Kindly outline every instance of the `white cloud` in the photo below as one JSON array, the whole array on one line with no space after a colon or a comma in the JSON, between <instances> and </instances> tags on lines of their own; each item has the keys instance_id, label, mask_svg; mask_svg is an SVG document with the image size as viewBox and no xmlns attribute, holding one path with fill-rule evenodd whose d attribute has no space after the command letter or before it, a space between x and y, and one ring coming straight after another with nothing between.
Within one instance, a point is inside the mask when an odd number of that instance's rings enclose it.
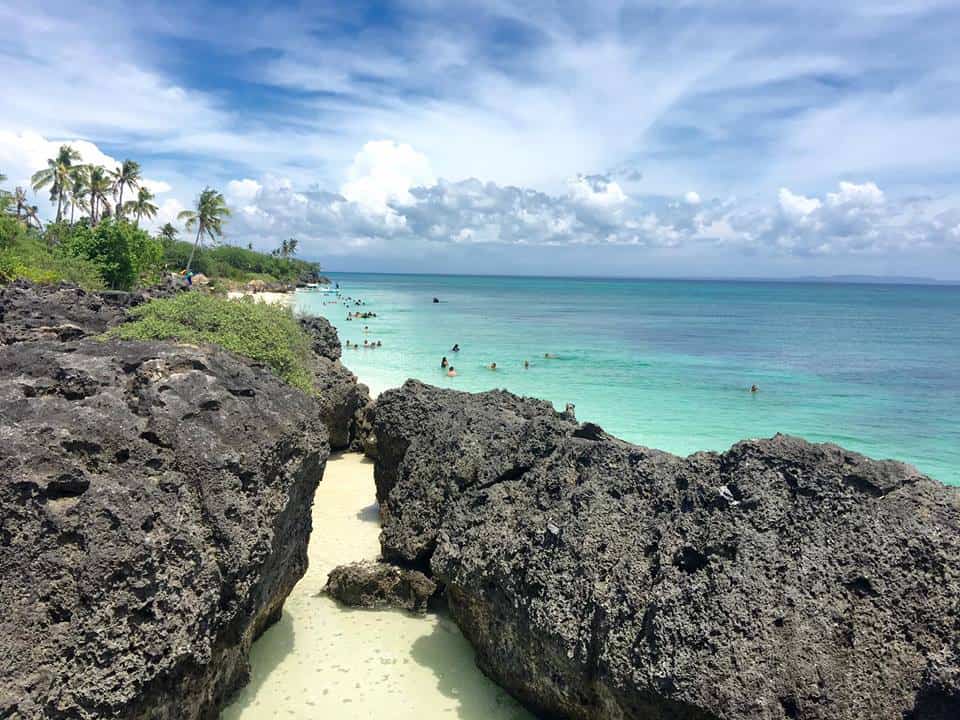
<instances>
[{"instance_id":1,"label":"white cloud","mask_svg":"<svg viewBox=\"0 0 960 720\"><path fill-rule=\"evenodd\" d=\"M701 197L697 192L693 191L689 191L684 194L684 202L690 205L699 205L701 202Z\"/></svg>"},{"instance_id":2,"label":"white cloud","mask_svg":"<svg viewBox=\"0 0 960 720\"><path fill-rule=\"evenodd\" d=\"M414 187L430 187L436 182L429 162L426 157L408 145L385 140L367 142L354 158L347 172L347 181L341 186L341 194L348 200L379 214L390 214L390 204L408 205L415 201L409 190Z\"/></svg>"},{"instance_id":3,"label":"white cloud","mask_svg":"<svg viewBox=\"0 0 960 720\"><path fill-rule=\"evenodd\" d=\"M605 208L613 208L621 205L627 201L627 197L618 183L603 176L591 176L579 175L568 182L568 192L573 200L590 206Z\"/></svg>"},{"instance_id":4,"label":"white cloud","mask_svg":"<svg viewBox=\"0 0 960 720\"><path fill-rule=\"evenodd\" d=\"M787 188L780 188L778 195L779 207L783 214L792 220L801 221L806 218L820 208L822 204L821 200L793 193Z\"/></svg>"}]
</instances>

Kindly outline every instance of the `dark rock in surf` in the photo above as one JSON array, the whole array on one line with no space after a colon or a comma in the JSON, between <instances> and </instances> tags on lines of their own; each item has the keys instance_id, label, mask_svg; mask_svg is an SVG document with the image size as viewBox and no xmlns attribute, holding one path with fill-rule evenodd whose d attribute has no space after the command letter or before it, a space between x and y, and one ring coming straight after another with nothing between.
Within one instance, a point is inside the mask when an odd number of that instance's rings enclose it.
<instances>
[{"instance_id":1,"label":"dark rock in surf","mask_svg":"<svg viewBox=\"0 0 960 720\"><path fill-rule=\"evenodd\" d=\"M396 608L418 613L426 612L430 599L437 591L437 584L420 571L400 568L383 563L373 562L360 562L337 567L329 574L325 592L347 606L373 609Z\"/></svg>"},{"instance_id":2,"label":"dark rock in surf","mask_svg":"<svg viewBox=\"0 0 960 720\"><path fill-rule=\"evenodd\" d=\"M500 392L471 395L410 383L382 395L371 412L384 556L426 568L444 589L454 619L476 649L480 667L533 710L547 717L730 720L944 720L960 717L960 490L946 487L895 461L875 461L833 445L816 445L787 436L741 442L724 453L698 453L685 458L615 440L595 426L576 427L545 404Z\"/></svg>"},{"instance_id":3,"label":"dark rock in surf","mask_svg":"<svg viewBox=\"0 0 960 720\"><path fill-rule=\"evenodd\" d=\"M85 294L52 288L52 303L12 328L19 341L0 349L0 672L0 718L111 718L207 720L217 718L222 701L248 678L247 654L254 638L279 615L286 596L306 570L311 501L328 453L327 438L316 401L225 351L160 343L82 340L22 342L25 333L37 337L37 325L70 322L99 332L117 316ZM69 293L76 305L59 301Z\"/></svg>"}]
</instances>

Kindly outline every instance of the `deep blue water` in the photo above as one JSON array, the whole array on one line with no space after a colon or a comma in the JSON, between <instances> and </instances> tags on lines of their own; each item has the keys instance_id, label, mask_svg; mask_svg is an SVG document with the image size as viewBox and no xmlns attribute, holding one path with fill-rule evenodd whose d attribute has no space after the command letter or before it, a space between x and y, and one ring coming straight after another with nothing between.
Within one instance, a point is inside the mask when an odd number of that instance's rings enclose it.
<instances>
[{"instance_id":1,"label":"deep blue water","mask_svg":"<svg viewBox=\"0 0 960 720\"><path fill-rule=\"evenodd\" d=\"M754 282L573 279L336 273L345 295L362 298L378 318L347 322L344 305L326 304L319 294L298 294L298 310L329 316L345 341L382 340L381 349L345 351L344 362L378 392L411 377L472 391L499 387L552 400L559 408L573 401L580 420L591 420L624 439L684 454L701 449L723 449L740 439L787 432L818 441L834 441L872 456L904 459L944 482L960 485L960 287L938 286ZM444 354L454 362L460 376L449 379L438 368ZM448 352L455 341L463 348L457 355ZM485 367L494 360L500 368L494 373ZM761 391L748 392L755 382Z\"/></svg>"}]
</instances>

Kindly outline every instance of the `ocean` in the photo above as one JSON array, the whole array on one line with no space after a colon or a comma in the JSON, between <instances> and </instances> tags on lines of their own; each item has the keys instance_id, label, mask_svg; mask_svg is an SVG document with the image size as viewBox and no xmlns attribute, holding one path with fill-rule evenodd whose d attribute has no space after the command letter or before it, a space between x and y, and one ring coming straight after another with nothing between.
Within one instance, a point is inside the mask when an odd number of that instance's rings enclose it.
<instances>
[{"instance_id":1,"label":"ocean","mask_svg":"<svg viewBox=\"0 0 960 720\"><path fill-rule=\"evenodd\" d=\"M816 441L831 441L874 457L902 459L944 483L960 485L960 286L505 277L331 273L344 295L363 300L363 307L345 307L318 293L298 292L295 311L328 317L344 342L383 342L377 349L344 349L343 362L377 393L412 377L440 386L476 391L498 388L551 400L559 410L574 402L578 420L595 422L622 439L684 455L699 450L723 450L740 439L790 433ZM375 318L347 321L347 310L373 311ZM459 374L449 379L440 367L445 355Z\"/></svg>"}]
</instances>

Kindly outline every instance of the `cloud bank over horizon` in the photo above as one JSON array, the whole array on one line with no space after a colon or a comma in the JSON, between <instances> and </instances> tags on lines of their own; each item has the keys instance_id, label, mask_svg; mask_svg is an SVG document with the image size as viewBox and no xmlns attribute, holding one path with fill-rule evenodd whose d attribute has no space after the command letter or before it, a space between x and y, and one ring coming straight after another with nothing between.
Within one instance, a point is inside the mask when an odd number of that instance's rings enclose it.
<instances>
[{"instance_id":1,"label":"cloud bank over horizon","mask_svg":"<svg viewBox=\"0 0 960 720\"><path fill-rule=\"evenodd\" d=\"M924 275L960 280L960 148L952 138L960 122L959 80L947 70L959 59L960 10L948 2L853 1L841 7L813 1L801 8L776 0L760 8L728 8L697 0L670 9L644 1L582 5L471 1L454 8L435 3L335 6L190 4L150 5L120 14L114 2L72 10L53 0L19 10L0 2L0 20L14 32L1 64L12 87L0 100L0 167L10 185L26 183L64 141L76 146L86 161L110 165L127 156L140 161L161 209L153 227L172 220L207 184L223 190L234 213L226 229L227 242L273 248L285 237L297 237L303 255L342 269L700 276L775 276L860 273ZM222 30L210 37L197 29L214 23Z\"/></svg>"}]
</instances>

